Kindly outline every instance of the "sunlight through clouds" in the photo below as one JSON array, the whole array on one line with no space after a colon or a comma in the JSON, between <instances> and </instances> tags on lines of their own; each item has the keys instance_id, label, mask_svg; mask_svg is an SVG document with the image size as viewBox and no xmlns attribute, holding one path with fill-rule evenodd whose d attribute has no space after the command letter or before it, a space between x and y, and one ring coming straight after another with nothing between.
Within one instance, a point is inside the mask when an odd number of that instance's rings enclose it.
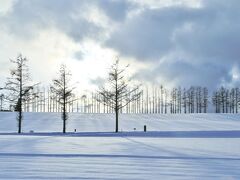
<instances>
[{"instance_id":1,"label":"sunlight through clouds","mask_svg":"<svg viewBox=\"0 0 240 180\"><path fill-rule=\"evenodd\" d=\"M240 55L238 48L240 44L239 34L240 28L238 24L239 18L239 0L230 0L227 5L223 0L214 1L192 0L114 0L99 1L55 0L47 1L41 0L0 0L0 31L1 35L0 50L0 84L2 85L5 77L9 74L9 59L14 58L20 53L29 58L32 78L37 81L41 81L48 85L62 62L67 64L72 71L74 79L82 89L88 89L97 86L93 82L106 76L107 69L111 63L118 56L124 64L130 64L130 72L137 80L146 83L163 83L167 86L176 86L194 83L211 88L217 88L230 79L230 85L238 83L238 76L234 69L240 69L239 59ZM206 82L203 78L211 77Z\"/></svg>"}]
</instances>

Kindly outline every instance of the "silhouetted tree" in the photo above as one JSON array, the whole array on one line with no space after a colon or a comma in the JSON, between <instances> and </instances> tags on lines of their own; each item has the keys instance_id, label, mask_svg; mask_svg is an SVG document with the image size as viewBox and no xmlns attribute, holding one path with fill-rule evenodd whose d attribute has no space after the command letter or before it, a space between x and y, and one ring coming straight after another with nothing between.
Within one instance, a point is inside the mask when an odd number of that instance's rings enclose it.
<instances>
[{"instance_id":1,"label":"silhouetted tree","mask_svg":"<svg viewBox=\"0 0 240 180\"><path fill-rule=\"evenodd\" d=\"M203 89L203 103L204 113L207 113L208 103L208 90L205 86Z\"/></svg>"},{"instance_id":2,"label":"silhouetted tree","mask_svg":"<svg viewBox=\"0 0 240 180\"><path fill-rule=\"evenodd\" d=\"M4 94L1 94L0 97L0 111L3 111L3 104ZM1 87L0 89L1 91Z\"/></svg>"},{"instance_id":3,"label":"silhouetted tree","mask_svg":"<svg viewBox=\"0 0 240 180\"><path fill-rule=\"evenodd\" d=\"M139 86L132 88L129 87L130 83L130 79L126 78L125 74L127 66L123 68L120 68L119 64L119 60L117 59L116 61L111 67L109 74L108 83L105 87L101 87L98 93L99 93L97 100L98 101L114 110L115 114L116 124L115 132L118 132L118 128L119 110L123 108L129 104L130 103L139 99L140 97L141 92L136 92L139 88Z\"/></svg>"},{"instance_id":4,"label":"silhouetted tree","mask_svg":"<svg viewBox=\"0 0 240 180\"><path fill-rule=\"evenodd\" d=\"M178 113L181 113L182 111L182 91L180 86L178 89L177 95L178 109Z\"/></svg>"},{"instance_id":5,"label":"silhouetted tree","mask_svg":"<svg viewBox=\"0 0 240 180\"><path fill-rule=\"evenodd\" d=\"M183 92L183 102L184 112L186 115L187 111L187 97L186 90L184 87Z\"/></svg>"},{"instance_id":6,"label":"silhouetted tree","mask_svg":"<svg viewBox=\"0 0 240 180\"><path fill-rule=\"evenodd\" d=\"M161 110L161 114L163 114L163 107L164 109L163 104L163 100L164 90L162 84L160 87L160 104Z\"/></svg>"},{"instance_id":7,"label":"silhouetted tree","mask_svg":"<svg viewBox=\"0 0 240 180\"><path fill-rule=\"evenodd\" d=\"M71 84L70 86L70 80L71 75L69 71L67 70L66 65L61 65L59 72L59 76L57 79L53 79L53 83L51 87L51 91L61 107L62 112L63 128L63 133L66 133L66 122L68 118L67 109L67 105L69 105L73 102L74 94L73 92L74 88Z\"/></svg>"},{"instance_id":8,"label":"silhouetted tree","mask_svg":"<svg viewBox=\"0 0 240 180\"><path fill-rule=\"evenodd\" d=\"M238 113L238 105L240 100L239 93L240 95L239 89L240 88L235 88L235 113Z\"/></svg>"},{"instance_id":9,"label":"silhouetted tree","mask_svg":"<svg viewBox=\"0 0 240 180\"><path fill-rule=\"evenodd\" d=\"M14 110L18 112L17 118L18 124L18 133L21 133L22 131L23 110L23 106L24 102L31 100L31 92L33 89L35 85L30 85L29 69L28 68L27 63L27 59L22 57L21 53L16 59L17 60L11 60L11 62L15 65L16 65L15 69L11 69L10 71L11 75L7 80L5 88L10 93L5 98L14 106Z\"/></svg>"},{"instance_id":10,"label":"silhouetted tree","mask_svg":"<svg viewBox=\"0 0 240 180\"><path fill-rule=\"evenodd\" d=\"M167 114L167 110L168 104L167 100L168 98L168 93L166 89L164 90L165 98L165 106L164 104L165 110L165 114Z\"/></svg>"}]
</instances>

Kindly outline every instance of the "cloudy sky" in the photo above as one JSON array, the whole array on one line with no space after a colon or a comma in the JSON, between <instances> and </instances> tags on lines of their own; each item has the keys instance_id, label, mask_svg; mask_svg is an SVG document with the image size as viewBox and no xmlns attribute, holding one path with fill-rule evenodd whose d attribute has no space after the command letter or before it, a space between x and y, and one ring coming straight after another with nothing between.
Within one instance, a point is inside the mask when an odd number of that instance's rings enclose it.
<instances>
[{"instance_id":1,"label":"cloudy sky","mask_svg":"<svg viewBox=\"0 0 240 180\"><path fill-rule=\"evenodd\" d=\"M67 64L73 75L73 80L78 82L81 89L88 89L99 83L106 76L107 68L118 55L124 64L130 63L130 71L137 81L163 84L167 86L184 86L197 85L206 86L212 89L222 85L229 86L238 86L240 81L240 4L240 0L109 0L9 0L0 0L0 87L12 66L9 59L14 59L20 52L28 58L32 76L35 81L39 81L45 84L50 83L62 63Z\"/></svg>"}]
</instances>

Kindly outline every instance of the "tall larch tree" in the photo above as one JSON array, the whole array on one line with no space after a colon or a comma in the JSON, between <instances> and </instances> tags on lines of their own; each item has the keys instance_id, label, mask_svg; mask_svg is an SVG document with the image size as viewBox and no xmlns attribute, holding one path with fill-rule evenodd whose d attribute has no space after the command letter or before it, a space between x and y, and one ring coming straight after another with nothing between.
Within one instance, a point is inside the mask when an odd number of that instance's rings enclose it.
<instances>
[{"instance_id":1,"label":"tall larch tree","mask_svg":"<svg viewBox=\"0 0 240 180\"><path fill-rule=\"evenodd\" d=\"M15 68L10 70L11 77L7 78L7 81L4 89L8 91L9 92L7 96L5 97L7 101L9 101L12 106L16 112L18 112L17 116L18 128L18 133L21 133L22 131L23 110L23 106L24 102L29 101L30 101L33 96L32 91L35 85L30 84L31 82L29 74L29 70L27 64L28 59L24 57L20 54L15 60L11 60L11 61L15 66Z\"/></svg>"},{"instance_id":2,"label":"tall larch tree","mask_svg":"<svg viewBox=\"0 0 240 180\"><path fill-rule=\"evenodd\" d=\"M139 99L141 94L141 91L137 91L139 90L139 86L130 87L131 83L130 79L126 77L126 71L128 67L128 66L123 67L125 68L121 68L119 63L119 59L118 58L112 66L111 66L107 83L105 87L101 87L98 92L99 94L97 101L98 101L114 110L116 123L115 132L119 132L119 111L130 103L135 101Z\"/></svg>"},{"instance_id":3,"label":"tall larch tree","mask_svg":"<svg viewBox=\"0 0 240 180\"><path fill-rule=\"evenodd\" d=\"M75 96L73 92L74 88L75 89L70 83L71 79L71 75L70 70L69 72L66 66L67 65L61 65L59 72L59 76L57 79L53 79L53 83L51 86L51 91L53 95L57 100L58 103L61 108L63 124L63 133L66 133L66 122L68 118L67 110L67 106L68 106L75 100L73 100Z\"/></svg>"}]
</instances>

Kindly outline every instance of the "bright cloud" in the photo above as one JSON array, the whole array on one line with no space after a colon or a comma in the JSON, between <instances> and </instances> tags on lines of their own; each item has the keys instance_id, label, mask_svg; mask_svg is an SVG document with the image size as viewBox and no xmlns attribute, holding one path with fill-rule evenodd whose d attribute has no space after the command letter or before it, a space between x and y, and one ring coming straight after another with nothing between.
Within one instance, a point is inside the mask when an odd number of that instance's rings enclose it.
<instances>
[{"instance_id":1,"label":"bright cloud","mask_svg":"<svg viewBox=\"0 0 240 180\"><path fill-rule=\"evenodd\" d=\"M125 65L130 63L130 73L141 82L156 83L161 83L171 86L179 86L201 85L214 88L223 84L234 86L239 84L240 54L239 48L240 44L240 27L239 23L240 13L238 8L240 4L239 0L231 0L227 2L223 0L204 1L200 0L108 0L104 1L72 0L1 0L0 5L0 32L1 36L0 47L0 80L2 85L9 72L10 65L9 58L15 58L20 52L28 58L33 80L48 84L55 75L61 63L65 63L71 69L73 76L73 81L77 82L81 90L93 88L100 83L107 74L107 68L118 55Z\"/></svg>"}]
</instances>

